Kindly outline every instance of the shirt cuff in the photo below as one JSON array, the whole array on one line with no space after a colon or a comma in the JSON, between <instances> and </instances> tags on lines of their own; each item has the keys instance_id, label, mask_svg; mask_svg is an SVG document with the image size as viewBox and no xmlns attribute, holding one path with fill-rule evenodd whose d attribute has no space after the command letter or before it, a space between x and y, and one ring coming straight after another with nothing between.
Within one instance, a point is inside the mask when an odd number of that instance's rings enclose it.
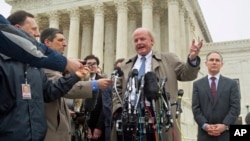
<instances>
[{"instance_id":1,"label":"shirt cuff","mask_svg":"<svg viewBox=\"0 0 250 141\"><path fill-rule=\"evenodd\" d=\"M99 87L98 88L98 84L96 80L92 80L91 82L92 86L92 90L93 92L97 92Z\"/></svg>"},{"instance_id":2,"label":"shirt cuff","mask_svg":"<svg viewBox=\"0 0 250 141\"><path fill-rule=\"evenodd\" d=\"M204 125L203 123L202 129L205 130L205 129L208 124L206 122Z\"/></svg>"}]
</instances>

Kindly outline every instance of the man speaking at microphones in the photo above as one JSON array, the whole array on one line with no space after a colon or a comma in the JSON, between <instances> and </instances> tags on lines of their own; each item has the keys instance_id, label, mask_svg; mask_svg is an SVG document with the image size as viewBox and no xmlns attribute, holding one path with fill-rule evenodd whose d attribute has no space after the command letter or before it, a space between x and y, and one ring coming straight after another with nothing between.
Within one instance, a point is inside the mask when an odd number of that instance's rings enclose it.
<instances>
[{"instance_id":1,"label":"man speaking at microphones","mask_svg":"<svg viewBox=\"0 0 250 141\"><path fill-rule=\"evenodd\" d=\"M131 70L136 69L138 70L138 78L139 82L144 79L144 74L148 72L154 72L159 80L165 77L169 78L164 88L171 94L170 98L171 101L175 101L177 98L177 81L189 81L194 80L197 76L200 66L200 59L198 55L202 46L202 41L199 41L197 45L193 39L186 62L182 62L175 54L171 53L166 53L158 52L153 50L153 46L155 42L152 33L149 29L140 27L135 30L132 36L134 44L134 49L138 53L131 58L125 59L121 65L121 68L124 74L119 81L117 85L121 99L124 97L129 76L128 75ZM113 135L112 141L133 140L138 139L154 141L156 140L156 136L149 139L147 137L147 132L140 133L136 133L128 134L124 131L120 131L116 132L116 128L113 128L112 136ZM174 130L174 133L170 130L166 132L164 128L162 128L160 139L162 141L173 141L175 137L175 140L181 141L180 134L178 130L175 122L173 126ZM115 119L116 115L120 115L118 113L122 111L122 104L117 96L113 94L113 115ZM157 98L155 101L155 108L159 110L159 101ZM122 132L121 136L115 136L118 132ZM171 109L174 111L176 110L173 108ZM181 48L186 48L185 46ZM175 115L172 116L175 118ZM140 110L144 110L143 108Z\"/></svg>"}]
</instances>

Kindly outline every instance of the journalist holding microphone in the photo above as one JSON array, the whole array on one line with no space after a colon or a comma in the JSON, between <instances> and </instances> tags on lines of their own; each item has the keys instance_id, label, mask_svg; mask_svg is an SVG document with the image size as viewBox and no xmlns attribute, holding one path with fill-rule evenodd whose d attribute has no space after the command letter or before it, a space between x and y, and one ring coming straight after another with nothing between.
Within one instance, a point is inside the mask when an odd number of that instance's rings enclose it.
<instances>
[{"instance_id":1,"label":"journalist holding microphone","mask_svg":"<svg viewBox=\"0 0 250 141\"><path fill-rule=\"evenodd\" d=\"M177 100L177 94L178 90L177 81L189 81L194 80L197 76L200 66L200 59L198 55L202 46L202 39L197 45L193 39L193 41L186 62L182 62L175 54L171 53L160 53L153 50L154 38L150 30L146 28L137 28L134 32L132 36L133 41L135 50L137 53L134 57L130 58L124 60L121 65L121 70L125 73L118 81L121 83L117 83L117 89L118 93L113 92L113 118L117 121L125 116L123 111L130 111L125 109L124 105L125 101L121 102L120 99L124 99L127 97L132 98L128 100L130 102L137 99L132 96L127 96L127 93L130 93L130 87L129 85L133 85L134 90L138 87L135 91L140 94L141 88L145 86L141 85L144 83L144 74L151 72L155 74L159 80L167 77L167 81L164 89L170 93L170 102ZM112 136L112 140L115 141L115 140L122 141L141 139L137 137L141 135L143 140L157 141L158 139L157 135L153 132L148 132L148 126L145 130L143 135L134 132L130 133L127 133L126 130L122 130L118 131L116 127L113 127ZM162 130L161 140L166 141L173 141L173 139L181 141L180 133L177 129L176 123L173 123L173 127L174 131L168 130L167 133L163 127ZM155 113L154 109L160 109L158 99L154 100L150 100L146 95L144 103L142 102L144 106L139 106L141 111L148 108L149 114ZM171 111L173 119L175 119L176 110L174 106ZM122 126L126 126L123 123L128 122L123 120ZM132 83L129 79L133 78ZM127 109L131 108L130 104ZM152 125L151 129L155 129ZM146 75L145 78L145 85L146 83ZM140 83L134 85L134 83ZM147 93L146 91L143 93Z\"/></svg>"}]
</instances>

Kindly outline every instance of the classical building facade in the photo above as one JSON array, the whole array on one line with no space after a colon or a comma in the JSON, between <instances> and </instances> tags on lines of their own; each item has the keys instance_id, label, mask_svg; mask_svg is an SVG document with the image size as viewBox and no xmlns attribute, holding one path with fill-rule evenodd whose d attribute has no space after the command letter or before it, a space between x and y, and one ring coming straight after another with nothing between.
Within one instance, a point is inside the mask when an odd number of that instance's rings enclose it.
<instances>
[{"instance_id":1,"label":"classical building facade","mask_svg":"<svg viewBox=\"0 0 250 141\"><path fill-rule=\"evenodd\" d=\"M241 116L244 120L247 110L244 108L250 96L246 94L250 90L247 86L247 80L250 80L249 72L250 60L249 54L250 50L250 40L230 41L226 42L214 43L213 42L208 29L197 0L4 0L12 6L12 12L22 9L35 14L40 30L49 27L59 28L63 31L68 43L65 56L73 58L82 58L89 54L93 54L99 57L101 66L106 74L111 74L113 67L114 61L119 58L126 58L135 55L134 48L132 42L132 33L138 27L147 27L153 31L155 39L154 50L165 52L173 52L179 56L184 62L187 58L188 52L192 39L198 40L203 38L204 44L201 52L202 63L199 78L207 74L204 63L206 54L212 50L218 50L224 55L225 64L221 73L237 80L238 80L242 98L242 107ZM181 125L181 129L183 133L183 137L187 141L196 140L196 125L193 119L191 109L191 104L192 82L180 82L178 87L184 89L185 93L183 99L183 111Z\"/></svg>"}]
</instances>

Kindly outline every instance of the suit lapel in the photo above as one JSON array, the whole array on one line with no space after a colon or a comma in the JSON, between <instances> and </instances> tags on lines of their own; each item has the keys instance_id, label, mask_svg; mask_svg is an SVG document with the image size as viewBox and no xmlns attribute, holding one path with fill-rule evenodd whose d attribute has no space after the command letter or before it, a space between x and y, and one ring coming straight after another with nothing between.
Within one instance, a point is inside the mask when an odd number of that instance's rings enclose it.
<instances>
[{"instance_id":1,"label":"suit lapel","mask_svg":"<svg viewBox=\"0 0 250 141\"><path fill-rule=\"evenodd\" d=\"M212 96L209 82L208 77L209 76L207 76L203 78L202 83L203 86L201 86L205 89L206 93L206 94L211 102L213 102L213 100Z\"/></svg>"},{"instance_id":2,"label":"suit lapel","mask_svg":"<svg viewBox=\"0 0 250 141\"><path fill-rule=\"evenodd\" d=\"M215 104L216 104L219 98L223 95L222 91L226 85L226 82L223 76L221 74L217 87L217 91L216 95Z\"/></svg>"}]
</instances>

